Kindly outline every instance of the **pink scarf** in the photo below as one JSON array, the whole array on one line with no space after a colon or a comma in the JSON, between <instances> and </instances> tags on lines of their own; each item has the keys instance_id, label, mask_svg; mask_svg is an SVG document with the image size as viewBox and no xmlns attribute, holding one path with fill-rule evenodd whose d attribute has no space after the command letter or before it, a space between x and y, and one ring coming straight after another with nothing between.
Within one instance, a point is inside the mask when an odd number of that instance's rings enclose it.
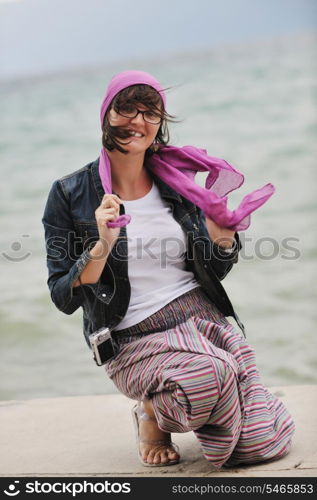
<instances>
[{"instance_id":1,"label":"pink scarf","mask_svg":"<svg viewBox=\"0 0 317 500\"><path fill-rule=\"evenodd\" d=\"M244 197L237 209L232 211L227 208L227 194L241 186L244 181L244 175L229 164L225 160L207 155L207 151L191 146L178 147L172 146L163 146L147 160L147 166L151 171L182 196L201 208L206 216L222 227L226 227L236 231L246 230L250 224L250 214L265 203L275 191L274 186L270 183L252 192ZM137 84L146 84L157 90L160 94L165 108L166 108L166 98L162 88L157 80L147 73L140 71L127 71L117 75L111 80L102 103L100 116L102 125L106 113L115 95L126 87ZM111 164L105 148L102 147L99 164L99 173L105 193L112 193L111 170ZM121 227L126 225L131 221L131 216L125 214L120 216L114 221L106 223L108 227ZM198 171L209 171L204 188L195 183L195 176Z\"/></svg>"}]
</instances>

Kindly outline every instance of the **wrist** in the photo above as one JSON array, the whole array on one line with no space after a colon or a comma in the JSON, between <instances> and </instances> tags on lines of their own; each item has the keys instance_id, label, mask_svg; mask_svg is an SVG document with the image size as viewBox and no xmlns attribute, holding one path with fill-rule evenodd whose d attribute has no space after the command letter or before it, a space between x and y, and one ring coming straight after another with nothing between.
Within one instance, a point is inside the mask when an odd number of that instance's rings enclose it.
<instances>
[{"instance_id":1,"label":"wrist","mask_svg":"<svg viewBox=\"0 0 317 500\"><path fill-rule=\"evenodd\" d=\"M103 259L107 258L110 252L112 247L105 239L99 238L94 245L89 251L89 254L92 259L96 260Z\"/></svg>"},{"instance_id":2,"label":"wrist","mask_svg":"<svg viewBox=\"0 0 317 500\"><path fill-rule=\"evenodd\" d=\"M215 239L212 239L213 243L217 244L222 250L228 251L232 251L233 249L234 238L230 239L222 237L219 237Z\"/></svg>"},{"instance_id":3,"label":"wrist","mask_svg":"<svg viewBox=\"0 0 317 500\"><path fill-rule=\"evenodd\" d=\"M235 241L235 231L227 228L221 227L212 220L206 217L206 223L209 236L212 241L218 245L222 249L226 249L230 250L233 246Z\"/></svg>"}]
</instances>

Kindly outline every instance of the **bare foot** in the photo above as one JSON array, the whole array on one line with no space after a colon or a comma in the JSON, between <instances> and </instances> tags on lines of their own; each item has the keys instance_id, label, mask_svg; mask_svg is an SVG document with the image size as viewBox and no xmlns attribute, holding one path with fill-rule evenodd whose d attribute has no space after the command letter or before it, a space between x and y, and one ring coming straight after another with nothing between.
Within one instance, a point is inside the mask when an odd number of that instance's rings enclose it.
<instances>
[{"instance_id":1,"label":"bare foot","mask_svg":"<svg viewBox=\"0 0 317 500\"><path fill-rule=\"evenodd\" d=\"M140 446L140 452L143 460L150 464L155 464L162 463L166 464L172 460L179 460L180 456L175 450L170 442L170 434L163 431L158 427L153 408L152 402L148 399L144 400L139 408L139 424ZM159 441L158 444L154 442Z\"/></svg>"}]
</instances>

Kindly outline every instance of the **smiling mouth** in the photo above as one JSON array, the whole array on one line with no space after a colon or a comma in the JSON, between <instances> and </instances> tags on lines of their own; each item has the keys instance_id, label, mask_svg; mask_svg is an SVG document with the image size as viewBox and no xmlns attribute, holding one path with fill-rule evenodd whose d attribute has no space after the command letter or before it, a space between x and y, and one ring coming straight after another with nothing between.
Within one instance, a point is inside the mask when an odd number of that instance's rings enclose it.
<instances>
[{"instance_id":1,"label":"smiling mouth","mask_svg":"<svg viewBox=\"0 0 317 500\"><path fill-rule=\"evenodd\" d=\"M133 130L129 130L128 132L129 132L130 137L135 137L140 138L144 137L144 135L140 133Z\"/></svg>"}]
</instances>

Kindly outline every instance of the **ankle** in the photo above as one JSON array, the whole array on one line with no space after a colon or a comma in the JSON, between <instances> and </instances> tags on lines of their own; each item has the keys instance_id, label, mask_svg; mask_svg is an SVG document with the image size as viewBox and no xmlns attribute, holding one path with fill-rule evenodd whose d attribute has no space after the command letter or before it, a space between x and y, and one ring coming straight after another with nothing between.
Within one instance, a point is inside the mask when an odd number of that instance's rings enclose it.
<instances>
[{"instance_id":1,"label":"ankle","mask_svg":"<svg viewBox=\"0 0 317 500\"><path fill-rule=\"evenodd\" d=\"M140 404L140 406L142 414L145 414L145 419L155 420L156 422L156 418L155 414L151 400L147 399L144 399Z\"/></svg>"}]
</instances>

